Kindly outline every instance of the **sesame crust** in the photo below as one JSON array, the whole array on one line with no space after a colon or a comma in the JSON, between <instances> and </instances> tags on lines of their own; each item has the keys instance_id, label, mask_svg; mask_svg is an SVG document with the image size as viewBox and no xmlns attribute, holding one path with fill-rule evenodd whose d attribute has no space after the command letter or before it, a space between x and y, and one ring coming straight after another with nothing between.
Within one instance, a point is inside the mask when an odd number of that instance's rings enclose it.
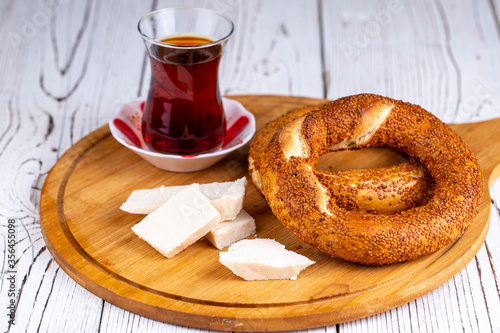
<instances>
[{"instance_id":1,"label":"sesame crust","mask_svg":"<svg viewBox=\"0 0 500 333\"><path fill-rule=\"evenodd\" d=\"M298 111L285 117L289 117L284 126L277 123L265 127L265 135L257 136L252 144L249 156L252 179L257 175L260 188L273 212L284 225L301 239L331 256L365 264L380 265L410 260L433 252L459 238L467 228L478 211L483 196L483 177L476 158L463 140L446 125L430 113L418 106L371 94L362 94L339 99L302 114ZM400 181L390 177L391 172L385 175L386 181L376 182L371 178L377 171L346 171L336 174L345 181L332 181L346 185L355 180L358 184L358 194L347 191L331 189L330 175L315 170L319 156L338 146L357 149L368 147L387 147L406 154L423 164L424 170L415 161L405 166L406 170ZM376 213L350 206L350 198L356 198L363 186L372 189L384 186L390 189L389 193L408 192L422 193L421 189L428 189L431 182L432 190L427 192L416 202L407 201L405 209L387 214ZM287 142L282 142L289 136L280 134L293 124L287 122L301 116L301 133L307 155L295 156L287 151ZM421 188L402 184L409 184L416 179L422 179ZM374 193L382 198L385 192L379 190ZM384 118L380 121L380 113L385 112ZM367 201L384 201L373 198Z\"/></svg>"},{"instance_id":2,"label":"sesame crust","mask_svg":"<svg viewBox=\"0 0 500 333\"><path fill-rule=\"evenodd\" d=\"M335 171L313 170L319 181L336 201L337 205L351 211L388 214L398 212L424 203L433 191L434 181L425 167L418 160L411 159L391 167L348 171ZM289 122L312 111L321 108L323 104L292 110L265 125L254 137L251 143L249 154L249 173L257 190L262 191L260 176L261 158L264 154L273 137L277 133ZM310 142L316 136L326 135L326 133L320 133L315 129L308 128L305 134ZM321 153L333 152L331 148Z\"/></svg>"}]
</instances>

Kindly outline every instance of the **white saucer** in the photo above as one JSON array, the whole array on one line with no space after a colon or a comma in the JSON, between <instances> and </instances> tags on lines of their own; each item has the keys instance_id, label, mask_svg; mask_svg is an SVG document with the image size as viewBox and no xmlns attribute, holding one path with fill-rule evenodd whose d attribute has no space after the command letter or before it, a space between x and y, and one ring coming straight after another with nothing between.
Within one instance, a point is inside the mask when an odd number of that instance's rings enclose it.
<instances>
[{"instance_id":1,"label":"white saucer","mask_svg":"<svg viewBox=\"0 0 500 333\"><path fill-rule=\"evenodd\" d=\"M142 110L144 98L142 98L121 106L114 117L110 120L109 125L111 133L116 140L129 149L133 151L147 161L157 167L164 170L176 172L191 172L205 169L213 165L232 152L243 146L250 141L255 133L255 117L238 102L234 100L223 98L223 106L225 111L227 132L233 132L233 126L241 118L240 122L247 123L243 127L230 142L225 142L222 147L217 150L210 153L190 156L173 155L160 153L152 151L145 145L141 132Z\"/></svg>"}]
</instances>

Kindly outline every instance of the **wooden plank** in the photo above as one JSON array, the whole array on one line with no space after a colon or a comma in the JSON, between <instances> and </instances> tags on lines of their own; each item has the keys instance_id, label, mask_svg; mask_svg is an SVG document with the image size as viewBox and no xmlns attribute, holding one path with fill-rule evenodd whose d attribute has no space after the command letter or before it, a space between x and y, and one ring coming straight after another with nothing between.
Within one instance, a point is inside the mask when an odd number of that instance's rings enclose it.
<instances>
[{"instance_id":1,"label":"wooden plank","mask_svg":"<svg viewBox=\"0 0 500 333\"><path fill-rule=\"evenodd\" d=\"M490 191L492 198L492 220L490 224L490 230L483 247L478 254L479 259L480 257L481 285L485 298L488 311L488 319L492 332L500 331L500 317L491 314L500 313L500 243L497 236L500 232L500 179L497 179L493 184ZM491 0L477 11L478 22L484 18L493 22L487 30L483 29L483 33L488 35L487 41L491 41L492 47L500 45L500 1L496 0ZM497 89L494 96L498 98L498 85L500 69L499 67L500 61L498 52L491 52L490 58L492 81ZM489 103L495 110L498 115L499 105L496 101Z\"/></svg>"},{"instance_id":2,"label":"wooden plank","mask_svg":"<svg viewBox=\"0 0 500 333\"><path fill-rule=\"evenodd\" d=\"M484 294L488 311L489 314L496 313L500 313L500 285L499 281L500 271L500 243L497 235L500 235L500 180L497 180L491 190L492 200L492 219L490 225L490 230L484 245L478 254L481 272L481 286L484 290ZM488 317L493 332L500 331L500 318L490 315Z\"/></svg>"},{"instance_id":3,"label":"wooden plank","mask_svg":"<svg viewBox=\"0 0 500 333\"><path fill-rule=\"evenodd\" d=\"M238 16L233 18L236 23L236 32L232 47L225 60L226 67L221 67L221 72L225 81L223 91L226 95L243 94L276 94L315 97L323 97L322 75L320 47L320 32L318 23L316 2L295 0L291 1L241 1L238 12Z\"/></svg>"},{"instance_id":4,"label":"wooden plank","mask_svg":"<svg viewBox=\"0 0 500 333\"><path fill-rule=\"evenodd\" d=\"M468 122L494 118L500 115L498 110L500 86L498 62L499 47L494 18L491 14L488 1L468 2L460 6L450 1L438 2L426 1L414 2L388 1L370 2L353 1L349 2L323 2L322 14L324 26L325 71L329 74L328 99L363 92L372 92L420 104L447 122Z\"/></svg>"},{"instance_id":5,"label":"wooden plank","mask_svg":"<svg viewBox=\"0 0 500 333\"><path fill-rule=\"evenodd\" d=\"M230 1L226 0L211 2L196 1L162 0L158 2L157 8L181 6L207 8L219 11L232 19L235 25L235 31L229 43L221 63L220 74L221 91L224 95L253 94L276 94L315 97L323 97L320 29L317 18L318 10L316 2L297 0L259 1Z\"/></svg>"}]
</instances>

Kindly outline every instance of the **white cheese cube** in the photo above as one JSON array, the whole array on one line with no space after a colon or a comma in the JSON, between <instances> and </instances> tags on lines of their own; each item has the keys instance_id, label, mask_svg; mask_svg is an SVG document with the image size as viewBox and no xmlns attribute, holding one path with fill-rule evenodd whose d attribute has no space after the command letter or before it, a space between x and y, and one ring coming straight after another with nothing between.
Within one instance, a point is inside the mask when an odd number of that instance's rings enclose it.
<instances>
[{"instance_id":1,"label":"white cheese cube","mask_svg":"<svg viewBox=\"0 0 500 333\"><path fill-rule=\"evenodd\" d=\"M168 258L171 258L205 235L220 222L221 218L217 210L212 206L207 198L200 192L198 184L194 184L186 187L172 197L158 208L149 214L140 222L132 227L133 232L148 243L154 248Z\"/></svg>"},{"instance_id":2,"label":"white cheese cube","mask_svg":"<svg viewBox=\"0 0 500 333\"><path fill-rule=\"evenodd\" d=\"M236 275L246 280L257 280L288 279L295 280L300 272L315 262L310 260L306 257L291 251L286 250L285 246L274 240L270 239L246 239L237 242L230 246L226 252L221 252L219 256L219 261Z\"/></svg>"},{"instance_id":3,"label":"white cheese cube","mask_svg":"<svg viewBox=\"0 0 500 333\"><path fill-rule=\"evenodd\" d=\"M234 220L221 222L211 229L209 233L205 236L216 248L220 250L238 241L255 233L256 231L256 226L255 221L245 210L241 210Z\"/></svg>"},{"instance_id":4,"label":"white cheese cube","mask_svg":"<svg viewBox=\"0 0 500 333\"><path fill-rule=\"evenodd\" d=\"M200 184L199 189L210 201L213 206L218 210L221 215L222 220L233 220L242 208L246 190L247 181L245 177L232 182L226 182L220 183L216 182L207 184ZM162 186L154 189L143 189L133 191L126 201L121 205L120 209L129 213L142 214L147 214L156 209L187 186Z\"/></svg>"},{"instance_id":5,"label":"white cheese cube","mask_svg":"<svg viewBox=\"0 0 500 333\"><path fill-rule=\"evenodd\" d=\"M127 199L121 206L120 209L126 212L136 214L149 214L160 206L164 203L170 198L187 186L173 186L167 187L162 185L160 187L152 189L144 189L134 190Z\"/></svg>"},{"instance_id":6,"label":"white cheese cube","mask_svg":"<svg viewBox=\"0 0 500 333\"><path fill-rule=\"evenodd\" d=\"M230 220L234 220L239 212L241 211L245 197L247 181L245 177L244 177L232 182L202 184L200 187L201 192L209 199L211 203L220 213L223 221Z\"/></svg>"}]
</instances>

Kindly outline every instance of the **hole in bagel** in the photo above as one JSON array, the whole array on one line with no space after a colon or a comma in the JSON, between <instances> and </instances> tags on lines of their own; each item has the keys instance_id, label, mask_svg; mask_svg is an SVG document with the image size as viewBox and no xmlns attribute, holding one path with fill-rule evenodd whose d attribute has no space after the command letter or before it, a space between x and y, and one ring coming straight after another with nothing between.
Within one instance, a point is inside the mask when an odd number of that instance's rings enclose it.
<instances>
[{"instance_id":1,"label":"hole in bagel","mask_svg":"<svg viewBox=\"0 0 500 333\"><path fill-rule=\"evenodd\" d=\"M325 154L320 157L316 166L317 170L331 171L367 169L393 166L405 162L409 160L408 156L404 154L396 152L388 148L366 148L358 150L348 150L332 152Z\"/></svg>"},{"instance_id":2,"label":"hole in bagel","mask_svg":"<svg viewBox=\"0 0 500 333\"><path fill-rule=\"evenodd\" d=\"M367 149L331 152L321 156L316 167L316 175L321 183L325 186L335 204L342 208L351 211L379 214L391 214L424 204L430 197L434 188L434 182L431 176L422 169L413 164L401 164L410 160L407 155L399 153L387 148L365 148ZM394 166L400 164L401 168L378 169ZM363 171L365 169L376 169Z\"/></svg>"}]
</instances>

